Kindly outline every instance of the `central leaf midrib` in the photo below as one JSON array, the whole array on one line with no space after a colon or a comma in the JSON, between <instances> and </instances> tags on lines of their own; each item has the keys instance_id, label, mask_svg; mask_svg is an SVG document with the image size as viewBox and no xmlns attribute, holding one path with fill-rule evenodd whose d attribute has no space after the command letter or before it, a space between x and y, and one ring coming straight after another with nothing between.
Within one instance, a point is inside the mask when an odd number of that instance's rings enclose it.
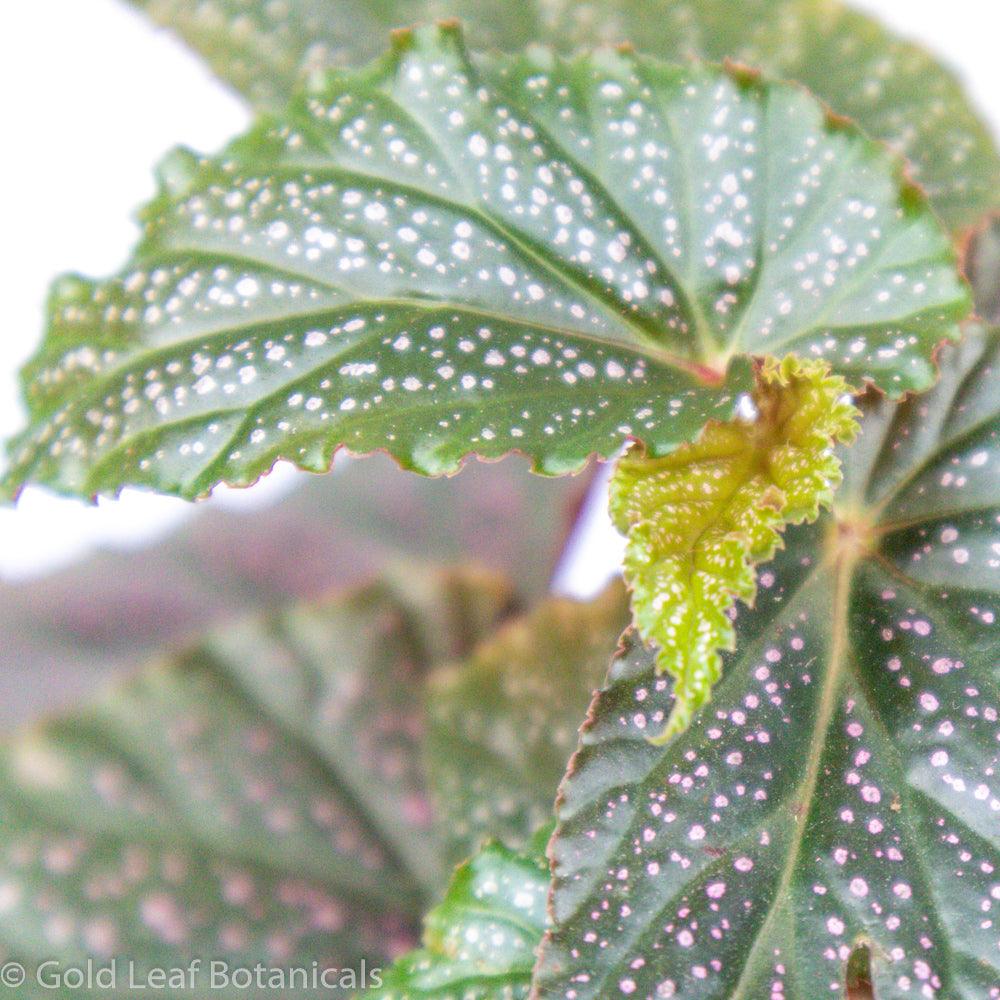
<instances>
[{"instance_id":1,"label":"central leaf midrib","mask_svg":"<svg viewBox=\"0 0 1000 1000\"><path fill-rule=\"evenodd\" d=\"M807 806L798 818L788 849L788 853L764 920L755 934L745 959L740 976L728 1000L747 1000L746 992L755 971L754 962L756 955L767 939L771 926L787 900L812 810L826 739L837 707L841 684L849 655L846 637L846 628L854 566L852 559L841 558L834 567L835 589L831 618L832 638L828 656L828 669L824 678L813 725L804 776L794 793L794 799Z\"/></svg>"},{"instance_id":2,"label":"central leaf midrib","mask_svg":"<svg viewBox=\"0 0 1000 1000\"><path fill-rule=\"evenodd\" d=\"M920 790L911 784L906 777L908 769L904 766L901 752L877 705L866 676L856 666L852 672L856 687L868 709L870 715L882 738L882 742L886 752L895 758L897 771L901 779L900 798L909 794L920 794ZM921 839L914 828L909 809L901 802L901 807L896 814L901 824L907 830L909 843L912 849L908 852L907 857L916 856L916 863L925 892L933 898L935 882L927 868L920 849ZM933 920L935 932L941 930L941 922L937 914L926 914L925 919ZM940 934L940 940L946 940L948 935Z\"/></svg>"},{"instance_id":3,"label":"central leaf midrib","mask_svg":"<svg viewBox=\"0 0 1000 1000\"><path fill-rule=\"evenodd\" d=\"M662 98L660 90L645 79L646 84L651 94L655 96L667 129L674 141L675 148L681 161L680 170L684 191L683 196L686 212L687 285L679 279L677 284L684 294L692 315L698 341L705 359L712 357L718 351L719 345L698 298L695 270L695 240L694 223L697 216L692 178L692 166L687 144L681 140L675 120ZM635 63L637 72L643 64L638 58ZM660 257L657 253L656 258L659 263ZM672 273L668 267L666 273Z\"/></svg>"}]
</instances>

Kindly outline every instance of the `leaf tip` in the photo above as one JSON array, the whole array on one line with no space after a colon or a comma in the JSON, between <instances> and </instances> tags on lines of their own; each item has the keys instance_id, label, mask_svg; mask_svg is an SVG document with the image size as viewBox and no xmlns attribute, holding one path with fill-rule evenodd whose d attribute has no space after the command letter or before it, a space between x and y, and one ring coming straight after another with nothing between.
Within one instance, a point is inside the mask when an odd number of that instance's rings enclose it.
<instances>
[{"instance_id":1,"label":"leaf tip","mask_svg":"<svg viewBox=\"0 0 1000 1000\"><path fill-rule=\"evenodd\" d=\"M413 28L409 27L391 29L389 36L390 40L391 52L401 54L409 50L414 46L415 38L415 32Z\"/></svg>"},{"instance_id":2,"label":"leaf tip","mask_svg":"<svg viewBox=\"0 0 1000 1000\"><path fill-rule=\"evenodd\" d=\"M739 86L743 88L750 88L758 86L763 78L762 72L759 68L730 57L726 57L722 64L724 72Z\"/></svg>"},{"instance_id":3,"label":"leaf tip","mask_svg":"<svg viewBox=\"0 0 1000 1000\"><path fill-rule=\"evenodd\" d=\"M461 38L463 34L462 24L461 20L457 17L452 16L439 19L435 22L441 34Z\"/></svg>"},{"instance_id":4,"label":"leaf tip","mask_svg":"<svg viewBox=\"0 0 1000 1000\"><path fill-rule=\"evenodd\" d=\"M196 153L187 147L177 146L170 150L155 167L155 177L162 190L171 198L182 198L193 190L199 177L203 160Z\"/></svg>"}]
</instances>

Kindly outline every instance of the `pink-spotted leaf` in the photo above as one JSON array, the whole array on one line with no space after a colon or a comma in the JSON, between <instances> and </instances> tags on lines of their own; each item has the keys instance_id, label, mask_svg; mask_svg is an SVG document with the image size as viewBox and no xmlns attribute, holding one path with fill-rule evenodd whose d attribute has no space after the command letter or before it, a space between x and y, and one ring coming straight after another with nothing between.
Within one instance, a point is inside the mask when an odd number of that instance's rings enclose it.
<instances>
[{"instance_id":1,"label":"pink-spotted leaf","mask_svg":"<svg viewBox=\"0 0 1000 1000\"><path fill-rule=\"evenodd\" d=\"M664 749L649 743L671 709L670 683L654 673L654 656L632 636L593 703L560 793L557 830L552 843L554 928L543 945L532 996L549 1000L682 997L687 1000L805 1000L844 995L849 970L865 963L877 1000L996 1000L1000 995L1000 625L1000 396L1000 332L980 333L943 355L943 381L929 394L897 405L869 400L859 442L844 455L845 482L829 515L786 533L786 546L763 574L755 609L738 609L735 652L725 655L725 678L687 731Z\"/></svg>"},{"instance_id":2,"label":"pink-spotted leaf","mask_svg":"<svg viewBox=\"0 0 1000 1000\"><path fill-rule=\"evenodd\" d=\"M399 34L391 54L365 71L324 74L278 118L268 118L216 158L179 153L165 165L163 191L144 213L144 234L130 264L110 282L65 278L54 288L47 337L24 373L30 426L12 442L5 490L12 495L29 482L88 497L134 484L194 498L221 482L247 485L282 458L322 472L339 446L361 453L384 448L405 467L429 474L453 473L471 452L489 458L522 450L541 473L578 471L592 454L608 458L631 436L657 456L688 440L709 417L725 418L752 380L747 355L796 353L825 359L851 379L869 378L892 395L931 384L934 346L954 336L970 305L949 240L887 150L827 116L818 102L797 88L712 68L682 68L608 51L567 63L544 54L472 64L454 27Z\"/></svg>"},{"instance_id":3,"label":"pink-spotted leaf","mask_svg":"<svg viewBox=\"0 0 1000 1000\"><path fill-rule=\"evenodd\" d=\"M31 1000L53 995L35 976L39 963L101 964L131 960L139 976L203 959L194 992L234 1000L247 994L235 984L209 990L209 958L239 967L355 969L385 963L417 943L420 915L445 879L419 749L422 680L433 658L460 655L490 630L510 594L492 575L424 570L420 578L370 585L316 607L295 607L233 625L141 672L87 707L14 735L0 745L0 962L19 961L29 972L16 997ZM176 1000L193 995L188 982L156 994ZM315 996L315 991L289 989L282 997ZM120 977L117 996L135 995ZM109 996L103 988L86 997Z\"/></svg>"},{"instance_id":4,"label":"pink-spotted leaf","mask_svg":"<svg viewBox=\"0 0 1000 1000\"><path fill-rule=\"evenodd\" d=\"M805 84L837 111L854 117L869 134L888 142L912 160L915 178L926 188L936 209L953 229L964 228L1000 205L1000 162L994 142L954 75L923 49L896 36L877 21L835 0L558 0L524 0L513 5L484 0L286 0L278 5L268 0L131 0L159 23L172 27L205 56L217 72L259 105L282 107L300 75L322 65L356 63L375 55L387 28L452 15L467 21L473 47L516 51L536 41L564 50L630 42L643 52L663 58L734 59Z\"/></svg>"}]
</instances>

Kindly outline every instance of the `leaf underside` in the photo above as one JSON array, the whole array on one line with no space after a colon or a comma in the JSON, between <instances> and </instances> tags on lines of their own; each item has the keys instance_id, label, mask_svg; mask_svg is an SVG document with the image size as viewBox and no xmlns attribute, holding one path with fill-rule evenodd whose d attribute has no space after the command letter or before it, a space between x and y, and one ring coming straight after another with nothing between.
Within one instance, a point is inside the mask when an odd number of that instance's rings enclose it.
<instances>
[{"instance_id":1,"label":"leaf underside","mask_svg":"<svg viewBox=\"0 0 1000 1000\"><path fill-rule=\"evenodd\" d=\"M532 996L551 998L683 997L687 1000L813 1000L820 995L841 995L854 949L867 948L874 994L879 1000L1000 998L1000 841L998 837L1000 741L1000 513L996 487L1000 456L1000 332L979 333L942 357L942 381L931 393L896 406L869 400L859 440L844 456L845 481L831 512L813 525L790 528L775 561L763 575L755 609L741 608L736 619L736 652L725 656L726 676L688 730L665 748L651 746L646 735L661 726L670 706L669 682L655 673L654 656L632 639L595 700L561 791L554 841L553 930L543 947Z\"/></svg>"},{"instance_id":2,"label":"leaf underside","mask_svg":"<svg viewBox=\"0 0 1000 1000\"><path fill-rule=\"evenodd\" d=\"M545 928L549 873L544 854L544 835L538 835L526 855L517 854L497 842L490 842L457 870L443 900L425 918L424 947L407 955L383 973L383 987L365 992L365 1000L524 1000L528 993L537 944Z\"/></svg>"},{"instance_id":3,"label":"leaf underside","mask_svg":"<svg viewBox=\"0 0 1000 1000\"><path fill-rule=\"evenodd\" d=\"M295 608L221 630L186 652L142 672L89 707L6 740L0 753L0 961L19 960L30 972L17 997L32 1000L51 995L33 976L39 961L58 960L63 967L127 955L143 978L148 970L183 967L194 957L223 959L231 966L354 968L384 962L416 943L420 913L444 877L420 755L422 677L433 659L464 654L494 624L510 593L491 575L424 571L420 580L372 585L322 606ZM235 985L211 992L228 1000L247 995ZM190 996L190 989L171 988L162 997ZM315 996L291 989L282 996Z\"/></svg>"},{"instance_id":4,"label":"leaf underside","mask_svg":"<svg viewBox=\"0 0 1000 1000\"><path fill-rule=\"evenodd\" d=\"M872 136L887 141L912 161L915 179L926 188L936 209L954 230L969 226L1000 205L1000 163L995 144L954 75L923 50L886 30L879 22L834 0L633 0L526 0L515 5L473 0L290 0L278 5L261 0L131 0L158 22L172 27L207 57L216 72L261 106L283 107L299 75L322 65L355 63L376 56L387 29L453 15L467 21L473 48L518 51L535 42L552 45L563 51L629 42L645 53L666 59L734 59L781 77L801 81L839 113L851 116Z\"/></svg>"},{"instance_id":5,"label":"leaf underside","mask_svg":"<svg viewBox=\"0 0 1000 1000\"><path fill-rule=\"evenodd\" d=\"M666 726L653 740L661 743L687 728L693 713L706 703L722 672L721 651L736 648L731 613L738 599L752 604L757 591L756 565L773 558L785 525L814 521L828 507L841 480L840 461L833 451L835 445L854 441L858 412L848 399L849 387L824 364L789 358L763 366L754 396L755 416L707 426L697 440L660 459L649 458L636 448L619 461L609 487L611 519L627 538L624 571L632 596L633 619L641 638L657 646L657 671L673 677L674 704Z\"/></svg>"},{"instance_id":6,"label":"leaf underside","mask_svg":"<svg viewBox=\"0 0 1000 1000\"><path fill-rule=\"evenodd\" d=\"M436 29L400 36L393 54L364 72L325 75L281 117L266 120L215 159L179 152L163 166L163 190L143 214L144 234L129 266L108 282L66 277L53 290L47 339L24 373L30 427L11 445L6 493L33 482L76 495L114 494L128 483L195 498L219 483L250 484L281 458L323 472L338 446L360 453L384 448L405 467L431 474L452 473L471 452L489 458L523 450L541 473L566 473L636 437L656 456L693 437L709 417L728 418L736 397L753 385L745 354L792 353L826 360L851 379L869 377L893 396L932 382L934 345L954 335L969 306L949 242L888 151L825 116L819 104L801 90L711 68L679 68L611 52L563 63L544 54L471 64L454 29Z\"/></svg>"}]
</instances>

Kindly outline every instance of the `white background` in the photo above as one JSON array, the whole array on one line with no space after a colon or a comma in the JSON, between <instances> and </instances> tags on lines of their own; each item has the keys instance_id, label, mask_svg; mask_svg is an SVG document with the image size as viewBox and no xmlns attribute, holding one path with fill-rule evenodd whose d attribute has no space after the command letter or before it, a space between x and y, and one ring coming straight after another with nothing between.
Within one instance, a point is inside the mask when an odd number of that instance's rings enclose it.
<instances>
[{"instance_id":1,"label":"white background","mask_svg":"<svg viewBox=\"0 0 1000 1000\"><path fill-rule=\"evenodd\" d=\"M119 268L137 235L132 210L153 194L152 168L168 148L179 143L210 152L246 125L250 117L240 101L213 79L195 55L116 0L32 0L6 8L0 40L0 77L4 147L0 162L0 239L3 320L0 356L0 439L18 430L23 421L15 373L41 336L43 302L50 278L67 269L100 276ZM136 545L167 531L186 516L190 507L180 501L134 493L94 508L29 489L16 510L0 509L0 578L20 578L45 572L78 556L97 544ZM989 0L860 0L854 5L876 14L902 34L924 43L962 73L974 101L1000 134L1000 60L996 51L1000 14ZM586 596L601 584L618 559L618 542L604 521L602 502L595 500L589 529L560 574L560 587ZM213 497L212 503L266 502L282 492L289 476L283 474L247 493Z\"/></svg>"}]
</instances>

